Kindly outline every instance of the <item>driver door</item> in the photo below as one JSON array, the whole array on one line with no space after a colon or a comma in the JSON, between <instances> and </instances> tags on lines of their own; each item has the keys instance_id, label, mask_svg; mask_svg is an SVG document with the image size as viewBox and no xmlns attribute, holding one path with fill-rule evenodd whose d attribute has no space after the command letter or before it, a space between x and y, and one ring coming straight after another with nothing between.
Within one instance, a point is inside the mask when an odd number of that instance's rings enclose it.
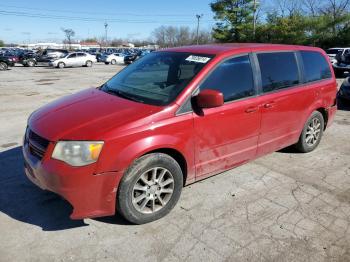
<instances>
[{"instance_id":1,"label":"driver door","mask_svg":"<svg viewBox=\"0 0 350 262\"><path fill-rule=\"evenodd\" d=\"M208 76L200 86L200 90L209 89L214 89L223 93L225 102L223 106L215 108L203 109L201 114L194 114L195 146L196 172L196 178L203 178L228 169L243 163L255 157L256 155L261 116L260 107L260 98L256 96L257 92L256 89L249 55L243 55L227 59L217 66L215 70Z\"/></svg>"}]
</instances>

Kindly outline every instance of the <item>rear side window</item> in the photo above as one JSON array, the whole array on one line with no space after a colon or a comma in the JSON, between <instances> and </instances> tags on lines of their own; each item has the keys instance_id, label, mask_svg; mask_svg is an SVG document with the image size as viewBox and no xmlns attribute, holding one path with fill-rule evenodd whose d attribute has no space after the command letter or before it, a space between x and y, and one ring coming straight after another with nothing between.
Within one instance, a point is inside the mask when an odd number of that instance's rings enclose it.
<instances>
[{"instance_id":1,"label":"rear side window","mask_svg":"<svg viewBox=\"0 0 350 262\"><path fill-rule=\"evenodd\" d=\"M208 89L212 89L217 90L223 93L224 97L224 101L226 102L252 96L255 95L255 90L252 70L250 62L249 56L245 55L245 56L236 57L225 61L218 66L208 77L200 86L200 90Z\"/></svg>"},{"instance_id":2,"label":"rear side window","mask_svg":"<svg viewBox=\"0 0 350 262\"><path fill-rule=\"evenodd\" d=\"M304 72L305 82L310 82L331 78L332 76L331 71L327 62L324 56L318 52L310 51L302 51L300 52L302 59L304 68Z\"/></svg>"},{"instance_id":3,"label":"rear side window","mask_svg":"<svg viewBox=\"0 0 350 262\"><path fill-rule=\"evenodd\" d=\"M260 67L262 82L262 86L263 92L269 92L297 85L300 83L299 74L296 57L293 52L276 52L272 53L261 53L256 55L258 59Z\"/></svg>"}]
</instances>

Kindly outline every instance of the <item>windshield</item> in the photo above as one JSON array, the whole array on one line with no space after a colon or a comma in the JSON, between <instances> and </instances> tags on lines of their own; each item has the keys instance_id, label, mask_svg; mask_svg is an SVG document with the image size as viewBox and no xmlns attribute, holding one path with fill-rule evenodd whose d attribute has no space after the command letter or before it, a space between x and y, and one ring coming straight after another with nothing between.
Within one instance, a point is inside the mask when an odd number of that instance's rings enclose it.
<instances>
[{"instance_id":1,"label":"windshield","mask_svg":"<svg viewBox=\"0 0 350 262\"><path fill-rule=\"evenodd\" d=\"M173 102L180 93L187 85L210 60L214 55L208 55L177 52L154 52L138 60L121 71L102 86L101 90L116 95L123 97L127 99L149 104L163 106Z\"/></svg>"}]
</instances>

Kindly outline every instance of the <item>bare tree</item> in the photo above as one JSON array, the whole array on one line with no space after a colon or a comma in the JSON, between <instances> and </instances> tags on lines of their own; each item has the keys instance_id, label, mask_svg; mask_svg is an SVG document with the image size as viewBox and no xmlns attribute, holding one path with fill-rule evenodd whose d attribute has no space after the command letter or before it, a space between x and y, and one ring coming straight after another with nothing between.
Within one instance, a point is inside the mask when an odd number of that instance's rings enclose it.
<instances>
[{"instance_id":1,"label":"bare tree","mask_svg":"<svg viewBox=\"0 0 350 262\"><path fill-rule=\"evenodd\" d=\"M317 15L319 6L320 6L320 2L323 2L323 0L302 0L302 2L301 2L303 10L308 14L309 14L314 17Z\"/></svg>"},{"instance_id":2,"label":"bare tree","mask_svg":"<svg viewBox=\"0 0 350 262\"><path fill-rule=\"evenodd\" d=\"M71 47L72 41L72 37L76 36L75 35L75 33L73 29L62 28L61 30L65 33L66 40L69 46L69 50Z\"/></svg>"},{"instance_id":3,"label":"bare tree","mask_svg":"<svg viewBox=\"0 0 350 262\"><path fill-rule=\"evenodd\" d=\"M333 36L336 36L338 30L341 29L342 23L341 23L343 20L348 21L348 13L350 4L350 0L327 0L323 6L321 8L321 13L325 15L329 15L331 19L332 32Z\"/></svg>"},{"instance_id":4,"label":"bare tree","mask_svg":"<svg viewBox=\"0 0 350 262\"><path fill-rule=\"evenodd\" d=\"M277 6L278 7L274 10L281 14L282 17L289 16L290 16L301 10L301 1L299 0L274 0L275 6Z\"/></svg>"},{"instance_id":5,"label":"bare tree","mask_svg":"<svg viewBox=\"0 0 350 262\"><path fill-rule=\"evenodd\" d=\"M197 37L196 30L192 30L188 27L184 26L180 27L170 26L162 26L155 29L152 34L154 39L155 43L162 47L173 47L177 46L190 45L196 43ZM209 31L204 30L200 30L198 36L198 43L203 44L213 42L212 33Z\"/></svg>"}]
</instances>

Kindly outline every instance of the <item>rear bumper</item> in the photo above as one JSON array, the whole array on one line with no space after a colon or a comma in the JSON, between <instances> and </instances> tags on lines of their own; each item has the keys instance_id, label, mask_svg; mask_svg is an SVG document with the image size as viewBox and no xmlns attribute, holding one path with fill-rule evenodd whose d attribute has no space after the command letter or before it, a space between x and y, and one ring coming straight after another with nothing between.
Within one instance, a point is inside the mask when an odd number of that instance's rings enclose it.
<instances>
[{"instance_id":1,"label":"rear bumper","mask_svg":"<svg viewBox=\"0 0 350 262\"><path fill-rule=\"evenodd\" d=\"M327 109L328 120L327 123L327 128L332 125L336 114L337 109L337 105L334 105L330 107Z\"/></svg>"},{"instance_id":2,"label":"rear bumper","mask_svg":"<svg viewBox=\"0 0 350 262\"><path fill-rule=\"evenodd\" d=\"M69 202L73 207L73 211L69 218L74 219L79 219L115 215L116 193L119 182L122 175L121 172L107 172L99 174L94 174L95 164L82 167L76 168L46 156L41 160L38 159L29 152L28 146L23 145L23 153L25 162L24 167L26 176L35 184L42 189L51 191L57 193Z\"/></svg>"}]
</instances>

